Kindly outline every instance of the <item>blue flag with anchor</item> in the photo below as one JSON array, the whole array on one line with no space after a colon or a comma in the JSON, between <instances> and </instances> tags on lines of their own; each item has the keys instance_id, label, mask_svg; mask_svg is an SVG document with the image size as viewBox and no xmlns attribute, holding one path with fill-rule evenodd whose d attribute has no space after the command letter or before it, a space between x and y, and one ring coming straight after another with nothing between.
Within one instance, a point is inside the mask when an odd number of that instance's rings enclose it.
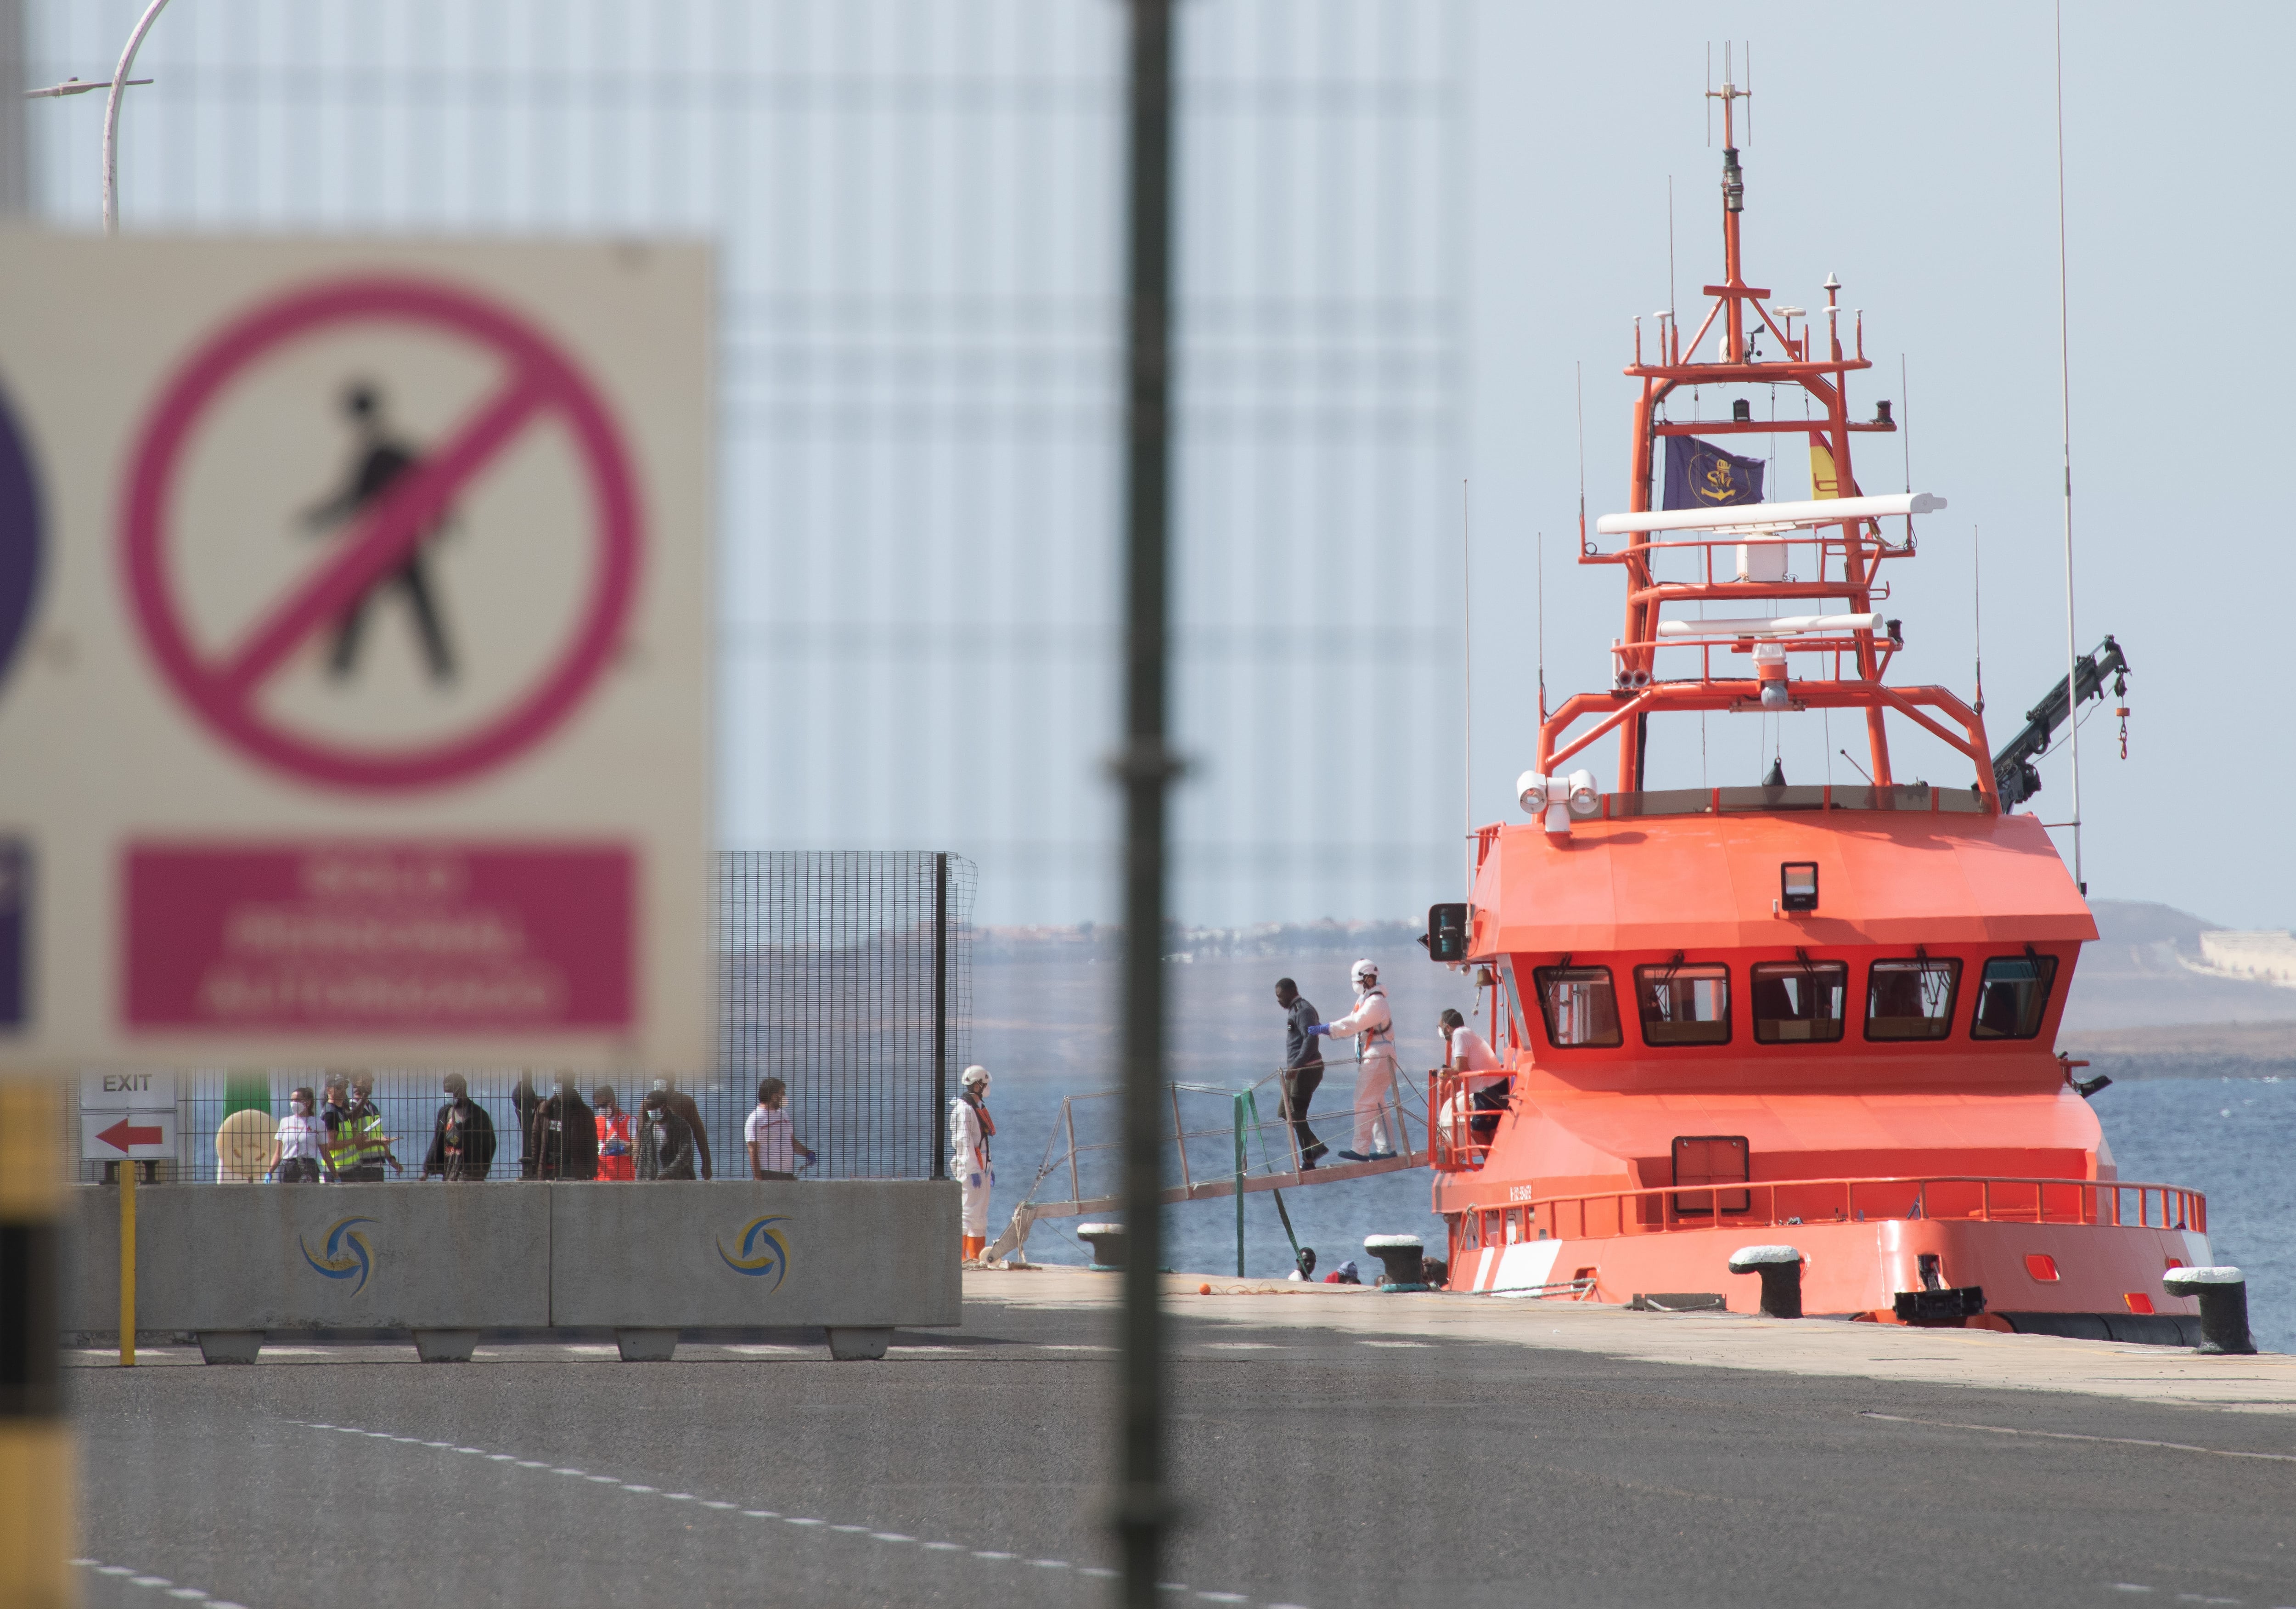
<instances>
[{"instance_id":1,"label":"blue flag with anchor","mask_svg":"<svg viewBox=\"0 0 2296 1609\"><path fill-rule=\"evenodd\" d=\"M1685 436L1667 437L1667 461L1662 508L1669 511L1758 503L1762 500L1765 465L1761 460L1738 456L1705 441Z\"/></svg>"}]
</instances>

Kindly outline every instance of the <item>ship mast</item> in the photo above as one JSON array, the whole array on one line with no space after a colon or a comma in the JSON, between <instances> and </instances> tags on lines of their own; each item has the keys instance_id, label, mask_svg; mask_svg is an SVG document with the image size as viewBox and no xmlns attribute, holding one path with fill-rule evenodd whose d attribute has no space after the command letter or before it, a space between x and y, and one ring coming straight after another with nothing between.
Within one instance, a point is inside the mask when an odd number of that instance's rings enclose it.
<instances>
[{"instance_id":1,"label":"ship mast","mask_svg":"<svg viewBox=\"0 0 2296 1609\"><path fill-rule=\"evenodd\" d=\"M1810 522L1792 536L1799 576L1787 579L1780 547L1750 571L1745 533L1632 529L1624 546L1606 550L1582 532L1580 562L1622 565L1629 591L1610 693L1570 699L1542 725L1540 769L1545 772L1612 728L1619 735L1618 792L1644 789L1648 717L1656 711L1742 708L1860 708L1865 712L1873 783L1892 783L1885 710L1901 712L1975 760L1979 792L1996 799L1980 718L1944 688L1885 688L1882 678L1900 642L1896 625L1874 615L1890 591L1876 577L1882 561L1914 554L1909 515L1904 540L1892 545L1871 514ZM1851 436L1898 430L1887 400L1866 420L1852 420L1846 398L1849 374L1872 366L1862 349L1862 316L1840 304L1840 283L1828 275L1822 335L1801 308L1771 305L1772 291L1746 283L1742 252L1745 182L1738 142L1740 106L1751 92L1732 81L1726 65L1724 83L1708 94L1722 103L1722 281L1701 288L1711 303L1687 342L1677 320L1660 320L1655 361L1645 357L1639 322L1628 375L1643 382L1634 407L1629 515L1651 515L1660 443L1670 437L1804 436L1810 454L1813 498L1821 501L1862 497L1852 465ZM1662 604L1725 601L1740 616L1749 603L1785 601L1843 623L1841 628L1792 636L1775 646L1669 620L1663 646L1699 649L1698 674L1663 679L1657 674ZM1736 399L1728 419L1663 418L1661 406L1683 388L1800 387L1814 406L1806 418L1754 418L1751 401ZM1784 653L1821 656L1820 676L1793 677L1789 704L1762 703L1746 654L1775 661ZM1562 743L1574 721L1600 714L1597 730ZM1842 601L1840 617L1814 608L1818 599ZM1766 505L1744 505L1748 523L1759 525ZM1697 566L1692 579L1679 576L1685 556ZM1940 725L1917 705L1947 717Z\"/></svg>"}]
</instances>

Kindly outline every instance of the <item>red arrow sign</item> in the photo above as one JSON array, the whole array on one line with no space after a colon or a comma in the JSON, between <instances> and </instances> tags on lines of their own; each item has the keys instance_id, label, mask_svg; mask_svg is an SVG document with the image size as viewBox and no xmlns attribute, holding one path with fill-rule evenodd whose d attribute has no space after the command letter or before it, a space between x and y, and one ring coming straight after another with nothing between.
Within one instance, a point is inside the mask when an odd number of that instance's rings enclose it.
<instances>
[{"instance_id":1,"label":"red arrow sign","mask_svg":"<svg viewBox=\"0 0 2296 1609\"><path fill-rule=\"evenodd\" d=\"M135 1145L157 1145L162 1142L165 1130L160 1127L132 1127L133 1119L123 1118L110 1128L98 1132L95 1137L125 1153Z\"/></svg>"}]
</instances>

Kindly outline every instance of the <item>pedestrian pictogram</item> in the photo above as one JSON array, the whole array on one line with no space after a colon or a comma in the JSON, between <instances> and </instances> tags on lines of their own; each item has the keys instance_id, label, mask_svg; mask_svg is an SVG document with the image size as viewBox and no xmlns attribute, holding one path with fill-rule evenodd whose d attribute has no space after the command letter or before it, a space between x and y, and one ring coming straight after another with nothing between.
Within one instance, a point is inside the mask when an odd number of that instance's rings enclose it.
<instances>
[{"instance_id":1,"label":"pedestrian pictogram","mask_svg":"<svg viewBox=\"0 0 2296 1609\"><path fill-rule=\"evenodd\" d=\"M379 505L392 486L420 462L417 452L393 436L379 389L371 383L358 381L346 389L342 407L358 433L356 456L345 485L331 497L304 512L304 523L315 530L332 531L354 516ZM419 633L430 677L442 682L454 678L454 661L429 575L428 551L440 527L420 530L395 569L358 597L337 624L329 654L329 671L339 679L349 677L356 669L358 650L372 603L386 589L403 593Z\"/></svg>"},{"instance_id":2,"label":"pedestrian pictogram","mask_svg":"<svg viewBox=\"0 0 2296 1609\"><path fill-rule=\"evenodd\" d=\"M261 305L207 340L167 382L133 453L123 539L134 615L172 691L240 752L307 780L360 792L399 791L462 782L497 768L541 741L580 707L615 651L637 586L642 539L634 479L618 427L590 382L558 346L512 312L461 289L413 277L353 277L312 286ZM391 396L372 377L344 376L339 403L353 433L350 468L332 494L300 509L301 535L319 550L261 598L235 600L236 622L228 633L201 632L194 597L201 578L181 553L180 505L199 477L277 477L307 471L273 462L260 441L235 447L250 462L192 467L197 455L234 451L231 432L214 423L237 390L305 362L332 337L381 331L489 376L455 421L428 441L414 441L390 415ZM517 621L480 619L474 604L450 612L431 555L443 534L468 522L459 517L537 432L555 430L571 444L567 459L588 558L586 587L569 602L569 620L519 685L472 689L451 629L505 632ZM445 701L432 727L378 735L370 721L281 715L270 695L275 685L316 652L338 686L358 681L386 614L404 614L430 682ZM565 524L555 507L463 533L468 541L526 541ZM534 573L555 569L537 550ZM504 614L521 604L497 598L493 608Z\"/></svg>"},{"instance_id":3,"label":"pedestrian pictogram","mask_svg":"<svg viewBox=\"0 0 2296 1609\"><path fill-rule=\"evenodd\" d=\"M0 397L0 688L4 690L28 627L40 575L42 546L37 495L23 434L4 395Z\"/></svg>"}]
</instances>

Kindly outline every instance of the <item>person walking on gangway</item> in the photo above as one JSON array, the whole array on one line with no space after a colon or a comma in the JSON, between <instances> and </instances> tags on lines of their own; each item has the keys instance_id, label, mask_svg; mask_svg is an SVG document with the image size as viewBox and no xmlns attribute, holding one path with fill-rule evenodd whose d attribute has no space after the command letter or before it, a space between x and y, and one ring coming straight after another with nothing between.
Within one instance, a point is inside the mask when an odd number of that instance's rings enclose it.
<instances>
[{"instance_id":1,"label":"person walking on gangway","mask_svg":"<svg viewBox=\"0 0 2296 1609\"><path fill-rule=\"evenodd\" d=\"M977 1064L966 1068L961 1078L961 1095L952 1102L949 1118L950 1165L961 1186L963 1260L977 1262L987 1245L986 1225L994 1178L988 1142L996 1130L984 1101L990 1083L988 1069Z\"/></svg>"},{"instance_id":2,"label":"person walking on gangway","mask_svg":"<svg viewBox=\"0 0 2296 1609\"><path fill-rule=\"evenodd\" d=\"M1275 982L1275 1001L1287 1014L1284 1058L1281 1073L1281 1120L1291 1126L1301 1170L1311 1170L1329 1149L1317 1137L1307 1121L1310 1101L1324 1073L1318 1037L1310 1031L1319 1019L1315 1006L1298 992L1295 981L1286 976Z\"/></svg>"},{"instance_id":3,"label":"person walking on gangway","mask_svg":"<svg viewBox=\"0 0 2296 1609\"><path fill-rule=\"evenodd\" d=\"M1337 1153L1341 1159L1355 1162L1385 1160L1397 1154L1388 1137L1386 1104L1395 1088L1396 1061L1393 1018L1374 961L1364 957L1353 965L1349 974L1356 991L1354 1008L1349 1014L1329 1023L1316 1023L1309 1029L1310 1035L1357 1038L1357 1074L1354 1098L1355 1129L1353 1147Z\"/></svg>"},{"instance_id":4,"label":"person walking on gangway","mask_svg":"<svg viewBox=\"0 0 2296 1609\"><path fill-rule=\"evenodd\" d=\"M358 436L355 464L342 489L304 512L302 518L307 529L323 530L345 524L380 500L390 488L421 461L417 453L392 437L383 421L381 394L373 385L361 382L347 387L341 404ZM370 603L383 588L395 587L405 593L412 609L432 682L443 684L454 680L456 667L442 626L426 563L426 548L437 538L439 525L421 533L397 565L360 594L340 620L329 655L329 671L338 681L348 677L354 669Z\"/></svg>"}]
</instances>

